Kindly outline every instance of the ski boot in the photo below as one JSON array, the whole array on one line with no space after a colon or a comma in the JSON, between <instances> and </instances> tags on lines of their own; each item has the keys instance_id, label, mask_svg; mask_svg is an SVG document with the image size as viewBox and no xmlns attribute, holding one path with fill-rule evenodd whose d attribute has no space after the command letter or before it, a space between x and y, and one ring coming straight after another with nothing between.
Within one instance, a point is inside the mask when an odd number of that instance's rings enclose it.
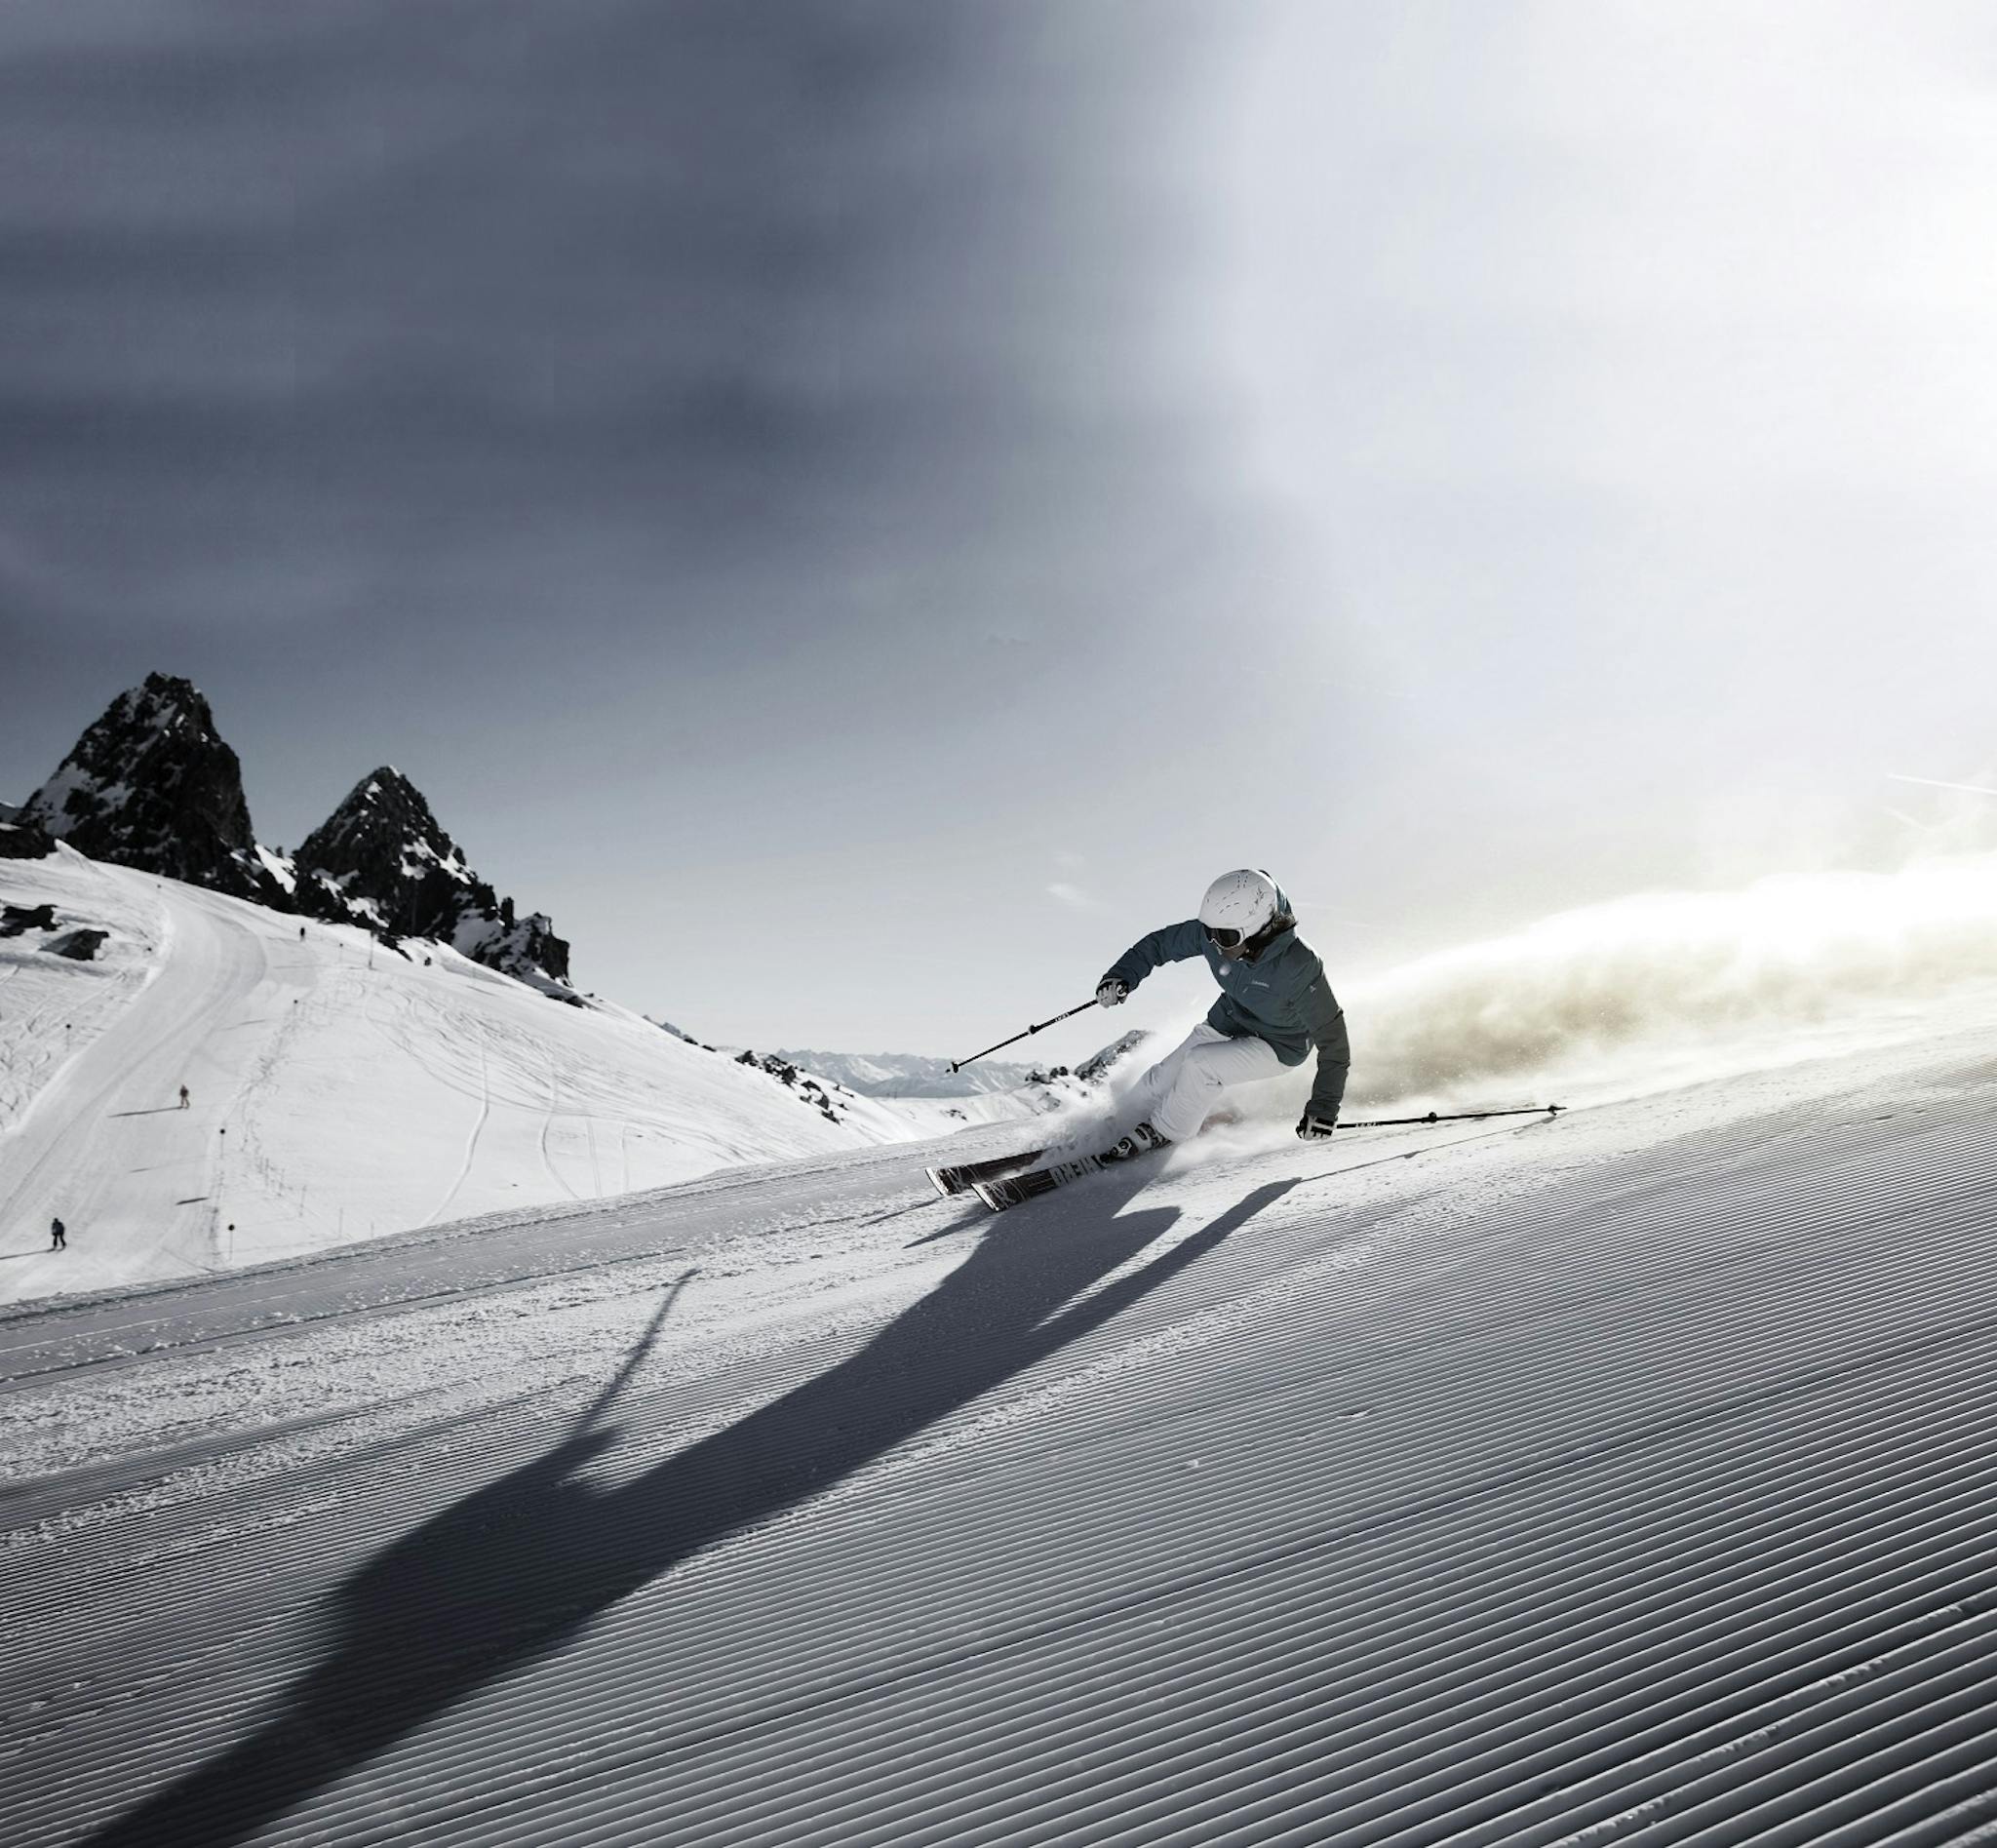
<instances>
[{"instance_id":1,"label":"ski boot","mask_svg":"<svg viewBox=\"0 0 1997 1848\"><path fill-rule=\"evenodd\" d=\"M1139 1123L1109 1150L1102 1153L1097 1159L1105 1164L1124 1161L1145 1154L1170 1146L1170 1141L1160 1133L1147 1121Z\"/></svg>"}]
</instances>

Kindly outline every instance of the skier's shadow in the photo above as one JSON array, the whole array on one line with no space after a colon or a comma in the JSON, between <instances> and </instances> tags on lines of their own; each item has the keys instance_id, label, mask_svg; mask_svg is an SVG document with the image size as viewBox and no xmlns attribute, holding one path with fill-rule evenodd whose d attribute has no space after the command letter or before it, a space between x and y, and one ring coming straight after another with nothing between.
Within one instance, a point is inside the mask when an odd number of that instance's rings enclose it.
<instances>
[{"instance_id":1,"label":"skier's shadow","mask_svg":"<svg viewBox=\"0 0 1997 1848\"><path fill-rule=\"evenodd\" d=\"M1140 1253L1178 1220L1177 1207L1117 1214L1143 1182L1117 1174L992 1225L966 1262L850 1358L637 1476L608 1486L577 1478L583 1468L619 1439L602 1417L657 1334L671 1297L616 1380L562 1442L530 1463L487 1484L377 1552L339 1588L327 1655L280 1695L254 1732L98 1832L91 1848L220 1848L243 1841L488 1682L559 1646L591 1619L718 1540L800 1504L1115 1316L1201 1258L1296 1182L1261 1187L1200 1231L1070 1308L1063 1307Z\"/></svg>"}]
</instances>

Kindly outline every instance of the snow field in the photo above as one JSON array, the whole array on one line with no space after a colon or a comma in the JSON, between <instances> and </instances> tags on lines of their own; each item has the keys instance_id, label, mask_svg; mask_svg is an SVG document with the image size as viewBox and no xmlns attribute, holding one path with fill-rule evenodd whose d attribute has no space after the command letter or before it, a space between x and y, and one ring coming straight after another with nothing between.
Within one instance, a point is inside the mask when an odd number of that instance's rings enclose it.
<instances>
[{"instance_id":1,"label":"snow field","mask_svg":"<svg viewBox=\"0 0 1997 1848\"><path fill-rule=\"evenodd\" d=\"M29 932L0 939L0 1137L17 1127L64 1062L96 1042L155 974L168 951L170 922L162 904L60 845L49 860L0 862L0 901L28 909L53 903L62 928L83 915L108 927L113 934L90 963L70 963L40 951L52 933Z\"/></svg>"},{"instance_id":2,"label":"snow field","mask_svg":"<svg viewBox=\"0 0 1997 1848\"><path fill-rule=\"evenodd\" d=\"M13 904L56 903L59 923L93 922L112 931L100 963L71 963L39 950L40 934L0 940L0 1301L230 1269L511 1206L590 1199L666 1186L724 1165L797 1158L916 1136L941 1112L840 1094L838 1123L769 1077L680 1041L622 1008L564 1005L441 947L411 943L407 960L352 928L307 924L184 885L89 861L64 849L45 862L0 862L0 895ZM47 1251L51 1214L69 1225L69 1251ZM192 1109L175 1108L180 1083L192 1090Z\"/></svg>"},{"instance_id":3,"label":"snow field","mask_svg":"<svg viewBox=\"0 0 1997 1848\"><path fill-rule=\"evenodd\" d=\"M517 1843L1508 1843L1619 1839L1957 1840L1997 1714L1986 1562L1997 1554L1990 1370L1997 1189L1987 1119L1997 1022L1938 1008L1926 1040L1538 1121L1261 1147L1253 1124L995 1219L925 1195L918 1151L857 1151L471 1230L441 1228L265 1270L0 1317L0 1412L33 1459L5 1493L14 1616L0 1649L14 1700L0 1728L0 1830L46 1842Z\"/></svg>"}]
</instances>

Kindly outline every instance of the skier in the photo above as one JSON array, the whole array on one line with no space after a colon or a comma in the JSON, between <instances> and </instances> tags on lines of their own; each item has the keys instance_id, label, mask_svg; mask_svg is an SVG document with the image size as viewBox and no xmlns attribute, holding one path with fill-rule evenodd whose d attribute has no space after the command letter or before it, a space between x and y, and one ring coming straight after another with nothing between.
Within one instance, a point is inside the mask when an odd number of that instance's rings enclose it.
<instances>
[{"instance_id":1,"label":"skier","mask_svg":"<svg viewBox=\"0 0 1997 1848\"><path fill-rule=\"evenodd\" d=\"M1351 1060L1346 1025L1319 960L1299 935L1287 896L1266 870L1240 869L1221 875L1207 889L1196 918L1152 932L1133 945L1102 977L1095 998L1105 1008L1120 1004L1154 967L1203 955L1223 992L1206 1018L1173 1052L1148 1070L1134 1090L1144 1120L1099 1160L1121 1160L1195 1134L1225 1086L1269 1078L1302 1063L1314 1046L1317 1056L1314 1086L1295 1133L1305 1141L1329 1137L1336 1124Z\"/></svg>"},{"instance_id":2,"label":"skier","mask_svg":"<svg viewBox=\"0 0 1997 1848\"><path fill-rule=\"evenodd\" d=\"M178 1108L184 1110L190 1108L190 1094L187 1086L183 1082L178 1091Z\"/></svg>"},{"instance_id":3,"label":"skier","mask_svg":"<svg viewBox=\"0 0 1997 1848\"><path fill-rule=\"evenodd\" d=\"M66 1249L66 1229L59 1217L53 1217L51 1224L51 1232L52 1238L51 1250Z\"/></svg>"}]
</instances>

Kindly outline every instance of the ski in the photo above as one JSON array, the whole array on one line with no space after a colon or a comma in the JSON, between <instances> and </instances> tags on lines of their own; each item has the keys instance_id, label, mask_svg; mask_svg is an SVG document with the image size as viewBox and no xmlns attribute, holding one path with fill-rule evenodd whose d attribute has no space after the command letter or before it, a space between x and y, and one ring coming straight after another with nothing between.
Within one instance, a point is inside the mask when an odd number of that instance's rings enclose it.
<instances>
[{"instance_id":1,"label":"ski","mask_svg":"<svg viewBox=\"0 0 1997 1848\"><path fill-rule=\"evenodd\" d=\"M1080 1155L1026 1173L975 1182L972 1189L991 1211L998 1212L1110 1166L1170 1145L1145 1122L1102 1155Z\"/></svg>"},{"instance_id":2,"label":"ski","mask_svg":"<svg viewBox=\"0 0 1997 1848\"><path fill-rule=\"evenodd\" d=\"M991 1211L998 1212L1102 1169L1105 1165L1100 1157L1083 1156L1013 1176L977 1181L971 1189Z\"/></svg>"},{"instance_id":3,"label":"ski","mask_svg":"<svg viewBox=\"0 0 1997 1848\"><path fill-rule=\"evenodd\" d=\"M1029 1166L1046 1152L1042 1149L1035 1149L970 1163L925 1167L924 1173L941 1197L950 1198L970 1191L977 1182L995 1178L1015 1169Z\"/></svg>"}]
</instances>

